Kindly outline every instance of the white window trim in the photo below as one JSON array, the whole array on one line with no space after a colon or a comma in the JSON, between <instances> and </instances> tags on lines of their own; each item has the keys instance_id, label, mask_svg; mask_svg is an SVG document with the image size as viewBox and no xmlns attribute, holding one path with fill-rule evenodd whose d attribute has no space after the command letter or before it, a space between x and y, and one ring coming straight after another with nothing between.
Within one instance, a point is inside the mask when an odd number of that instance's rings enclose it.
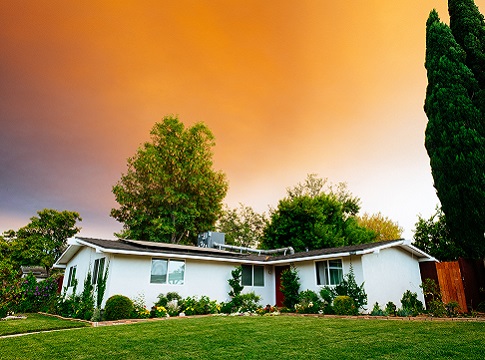
<instances>
[{"instance_id":1,"label":"white window trim","mask_svg":"<svg viewBox=\"0 0 485 360\"><path fill-rule=\"evenodd\" d=\"M95 285L97 284L99 279L101 279L104 275L105 270L106 266L106 257L101 257L94 260L92 278L92 284ZM102 268L100 270L99 264L100 264L102 260L104 260ZM97 270L96 268L96 264L98 264Z\"/></svg>"},{"instance_id":2,"label":"white window trim","mask_svg":"<svg viewBox=\"0 0 485 360\"><path fill-rule=\"evenodd\" d=\"M330 258L328 259L316 260L315 259L314 264L315 284L318 286L322 286L334 287L340 284L332 284L326 285L322 284L318 284L317 264L317 263L326 262L327 264L327 269L328 273L327 274L330 281L330 275L329 271L330 269L329 263L330 261L339 260L341 261L342 276L342 280L345 274L344 267L344 263L343 258Z\"/></svg>"},{"instance_id":3,"label":"white window trim","mask_svg":"<svg viewBox=\"0 0 485 360\"><path fill-rule=\"evenodd\" d=\"M263 265L247 264L243 264L242 263L241 268L244 266L250 266L251 268L251 285L243 285L242 282L242 276L241 279L241 285L245 286L246 287L256 287L261 288L265 287L265 282L266 284L265 277L265 266ZM262 268L263 276L263 285L255 285L255 270L254 272L255 267Z\"/></svg>"},{"instance_id":4,"label":"white window trim","mask_svg":"<svg viewBox=\"0 0 485 360\"><path fill-rule=\"evenodd\" d=\"M73 287L73 285L72 283L75 278L76 280L77 266L78 265L74 265L69 268L68 280L67 287Z\"/></svg>"},{"instance_id":5,"label":"white window trim","mask_svg":"<svg viewBox=\"0 0 485 360\"><path fill-rule=\"evenodd\" d=\"M167 258L153 257L155 258L151 258L150 264L149 275L149 283L150 285L159 286L184 286L185 284L187 267L187 263L185 259L171 258ZM159 283L153 282L151 281L152 273L152 268L153 260L163 260L167 261L167 270L166 279L165 283ZM174 261L179 262L183 262L184 264L184 269L182 282L181 284L169 283L170 266L171 265L169 264Z\"/></svg>"}]
</instances>

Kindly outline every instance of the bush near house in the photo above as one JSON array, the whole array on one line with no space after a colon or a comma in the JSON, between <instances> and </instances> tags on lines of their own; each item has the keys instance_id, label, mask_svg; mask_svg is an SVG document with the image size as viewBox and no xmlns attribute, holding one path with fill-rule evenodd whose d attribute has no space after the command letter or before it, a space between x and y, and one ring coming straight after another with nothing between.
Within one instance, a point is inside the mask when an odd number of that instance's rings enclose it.
<instances>
[{"instance_id":1,"label":"bush near house","mask_svg":"<svg viewBox=\"0 0 485 360\"><path fill-rule=\"evenodd\" d=\"M105 320L111 320L128 319L130 318L134 308L133 303L128 297L121 295L112 295L106 302L104 316Z\"/></svg>"},{"instance_id":2,"label":"bush near house","mask_svg":"<svg viewBox=\"0 0 485 360\"><path fill-rule=\"evenodd\" d=\"M299 302L295 306L295 310L297 313L310 314L316 314L320 312L323 312L322 307L323 302L322 302L317 293L311 290L306 290L299 293Z\"/></svg>"},{"instance_id":3,"label":"bush near house","mask_svg":"<svg viewBox=\"0 0 485 360\"><path fill-rule=\"evenodd\" d=\"M335 298L333 302L333 307L336 315L357 315L358 313L358 309L354 301L350 296L344 295L340 295Z\"/></svg>"}]
</instances>

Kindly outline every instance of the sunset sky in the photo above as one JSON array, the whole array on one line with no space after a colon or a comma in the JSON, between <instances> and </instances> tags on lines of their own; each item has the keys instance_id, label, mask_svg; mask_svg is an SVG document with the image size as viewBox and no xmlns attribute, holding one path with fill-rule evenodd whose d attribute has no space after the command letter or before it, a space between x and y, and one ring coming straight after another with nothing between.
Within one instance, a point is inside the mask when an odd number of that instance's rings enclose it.
<instances>
[{"instance_id":1,"label":"sunset sky","mask_svg":"<svg viewBox=\"0 0 485 360\"><path fill-rule=\"evenodd\" d=\"M0 14L0 232L25 226L38 210L49 208L78 211L83 219L81 236L109 238L123 227L108 215L116 204L111 188L126 170L126 161L148 137L151 127L165 115L176 114L187 125L203 121L217 137L214 151L215 169L225 172L231 186L225 201L231 208L242 202L261 213L285 196L286 188L304 180L308 173L315 173L335 183L346 182L350 191L361 199L362 212L381 212L404 227L404 237L411 239L417 215L430 216L438 202L423 141L427 119L422 109L427 81L424 66L426 20L431 9L436 8L444 22L448 22L447 2L443 0L263 1L184 1L30 1L2 0ZM477 0L477 4L483 13L485 0Z\"/></svg>"}]
</instances>

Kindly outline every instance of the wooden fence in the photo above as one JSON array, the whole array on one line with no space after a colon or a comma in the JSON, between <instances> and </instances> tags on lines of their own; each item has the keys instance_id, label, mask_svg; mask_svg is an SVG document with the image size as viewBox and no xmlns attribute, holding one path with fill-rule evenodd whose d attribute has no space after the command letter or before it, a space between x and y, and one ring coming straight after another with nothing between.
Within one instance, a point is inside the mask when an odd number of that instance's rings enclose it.
<instances>
[{"instance_id":1,"label":"wooden fence","mask_svg":"<svg viewBox=\"0 0 485 360\"><path fill-rule=\"evenodd\" d=\"M467 305L463 282L459 264L456 260L455 262L448 262L436 263L436 266L438 281L442 296L442 300L445 304L451 301L455 301L459 304L461 311L467 312Z\"/></svg>"},{"instance_id":2,"label":"wooden fence","mask_svg":"<svg viewBox=\"0 0 485 360\"><path fill-rule=\"evenodd\" d=\"M426 262L420 263L421 274L422 282L427 278L433 279L439 286L443 302L446 303L453 300L459 303L462 312L466 312L470 309L475 309L480 303L485 301L485 264L481 261L460 259L457 261L436 263L438 262Z\"/></svg>"}]
</instances>

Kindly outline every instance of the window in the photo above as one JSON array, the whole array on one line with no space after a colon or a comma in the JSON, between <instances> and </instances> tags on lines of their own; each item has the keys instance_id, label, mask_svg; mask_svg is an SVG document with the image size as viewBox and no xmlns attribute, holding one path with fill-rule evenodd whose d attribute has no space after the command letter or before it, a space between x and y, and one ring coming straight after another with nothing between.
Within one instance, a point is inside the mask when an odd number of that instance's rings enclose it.
<instances>
[{"instance_id":1,"label":"window","mask_svg":"<svg viewBox=\"0 0 485 360\"><path fill-rule=\"evenodd\" d=\"M151 278L149 282L159 284L171 284L182 285L184 284L185 264L184 260L153 259L152 259L151 274Z\"/></svg>"},{"instance_id":2,"label":"window","mask_svg":"<svg viewBox=\"0 0 485 360\"><path fill-rule=\"evenodd\" d=\"M316 273L317 285L339 285L343 278L342 259L338 259L336 260L320 261L315 263L316 267Z\"/></svg>"},{"instance_id":3,"label":"window","mask_svg":"<svg viewBox=\"0 0 485 360\"><path fill-rule=\"evenodd\" d=\"M75 285L76 277L75 279L76 273L76 266L72 266L71 268L70 266L68 279L67 286L70 287L71 287Z\"/></svg>"},{"instance_id":4,"label":"window","mask_svg":"<svg viewBox=\"0 0 485 360\"><path fill-rule=\"evenodd\" d=\"M94 265L92 281L93 284L97 284L102 279L104 270L105 262L105 257L98 259L95 260Z\"/></svg>"},{"instance_id":5,"label":"window","mask_svg":"<svg viewBox=\"0 0 485 360\"><path fill-rule=\"evenodd\" d=\"M264 286L264 266L252 265L242 265L242 279L241 281L243 286Z\"/></svg>"}]
</instances>

